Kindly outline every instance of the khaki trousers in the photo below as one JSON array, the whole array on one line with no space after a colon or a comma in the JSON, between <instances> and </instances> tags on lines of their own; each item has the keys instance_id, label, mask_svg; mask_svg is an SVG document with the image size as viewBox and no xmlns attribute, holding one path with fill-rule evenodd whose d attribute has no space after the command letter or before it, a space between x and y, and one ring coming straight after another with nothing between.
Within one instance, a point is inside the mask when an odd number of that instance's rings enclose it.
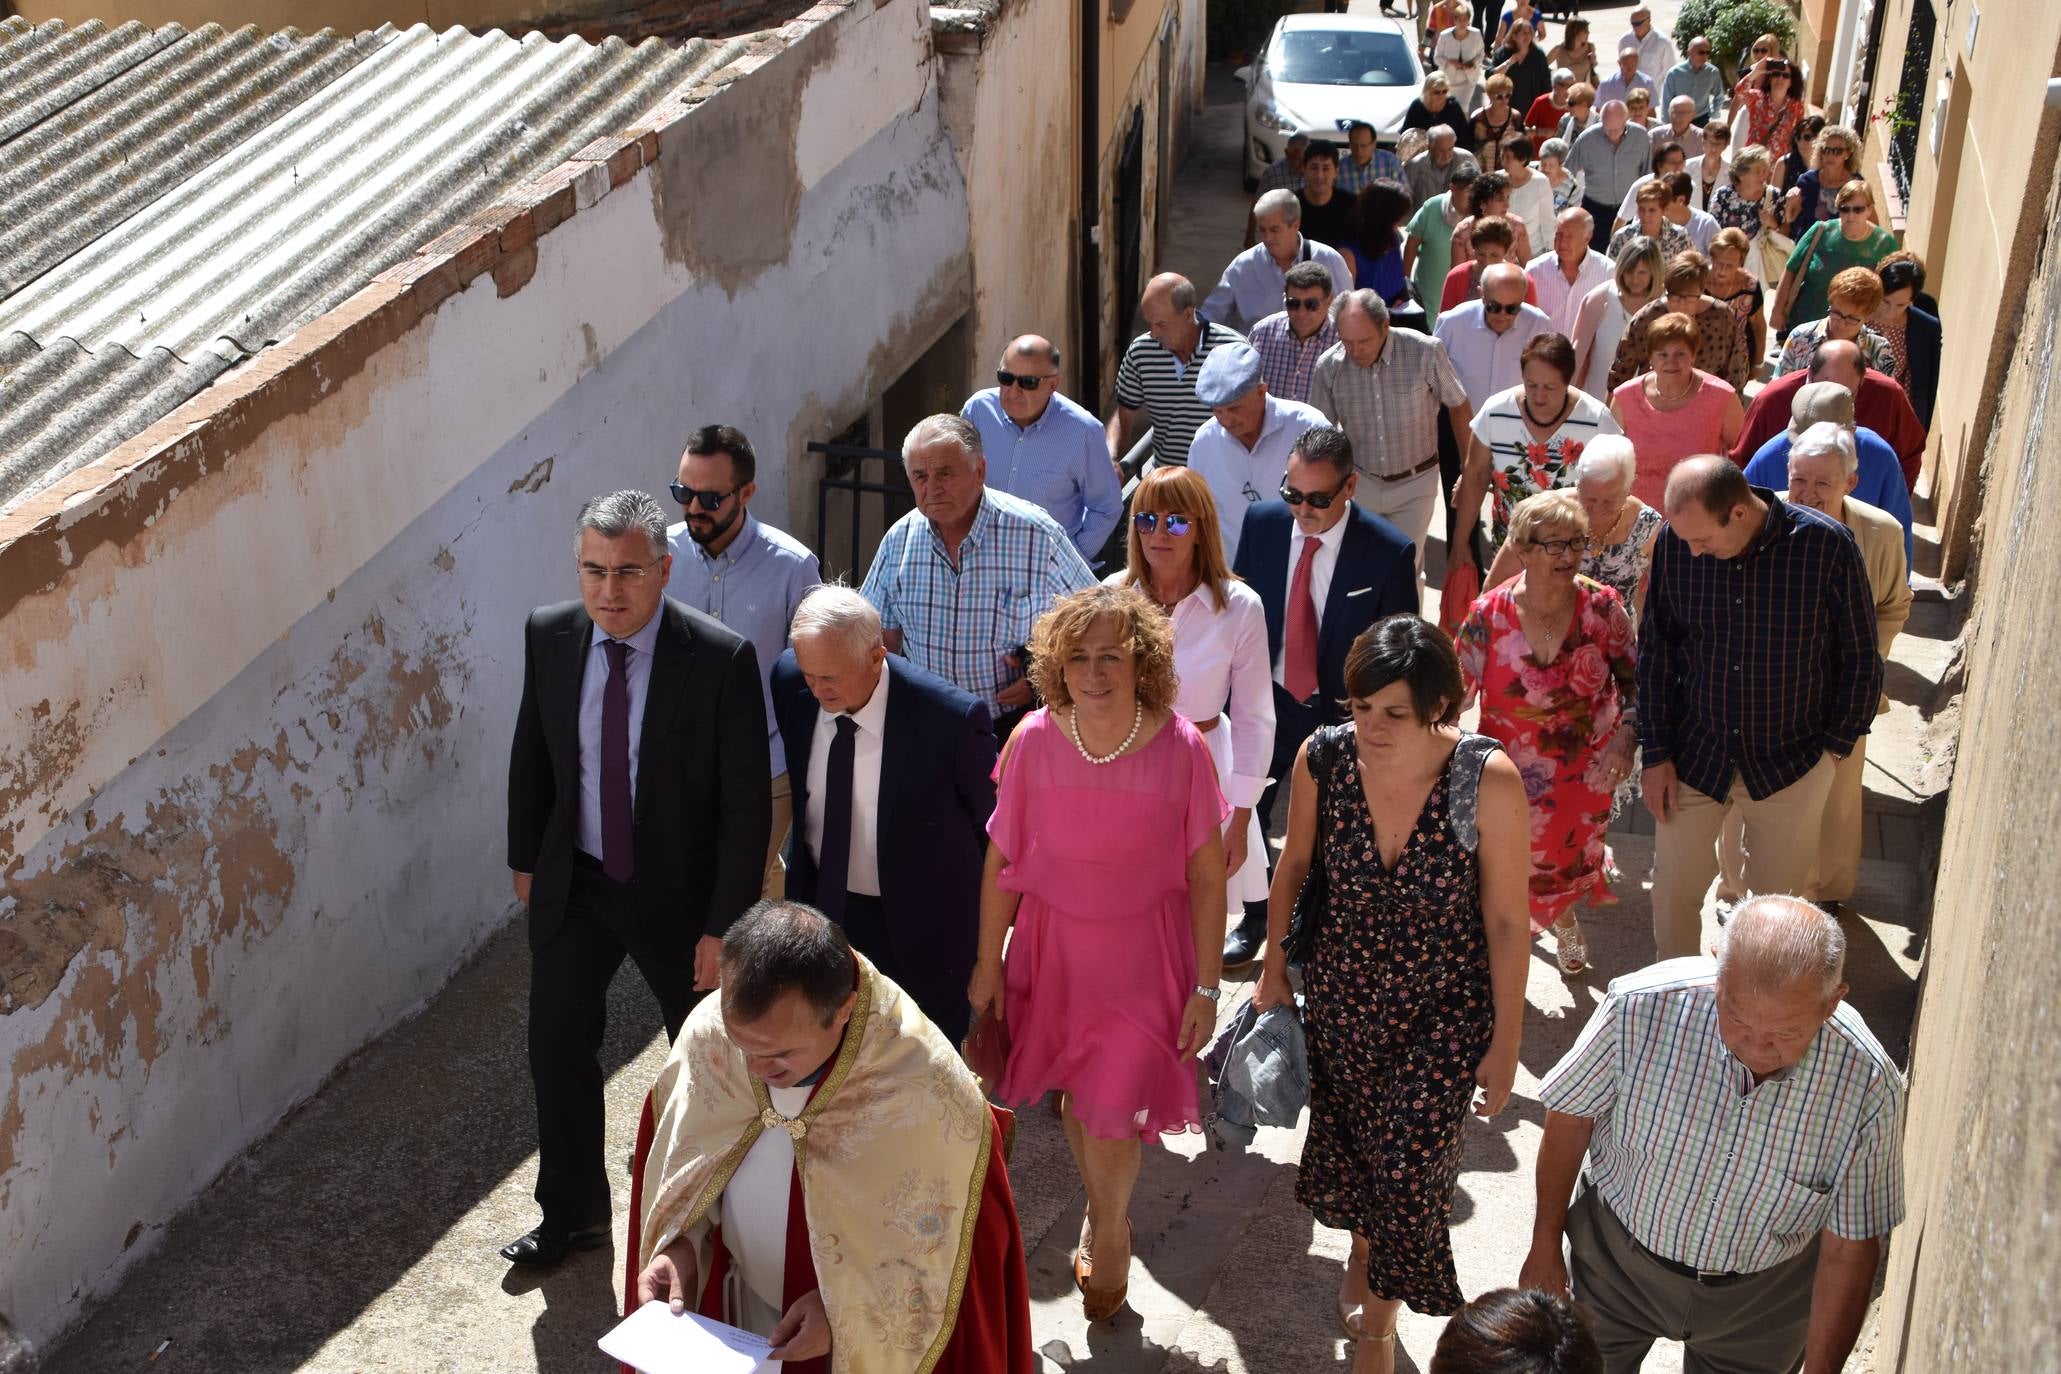
<instances>
[{"instance_id":1,"label":"khaki trousers","mask_svg":"<svg viewBox=\"0 0 2061 1374\"><path fill-rule=\"evenodd\" d=\"M1663 960L1701 954L1701 915L1704 896L1720 870L1718 843L1728 809L1737 811L1742 821L1743 852L1740 877L1744 893L1802 895L1811 876L1819 847L1824 808L1835 774L1835 759L1826 753L1803 778L1759 801L1750 798L1740 777L1733 777L1729 803L1721 803L1687 785L1680 785L1674 819L1657 823L1652 903L1657 958Z\"/></svg>"},{"instance_id":2,"label":"khaki trousers","mask_svg":"<svg viewBox=\"0 0 2061 1374\"><path fill-rule=\"evenodd\" d=\"M1862 845L1863 789L1866 737L1862 736L1847 759L1836 761L1832 784L1824 806L1818 850L1812 872L1804 883L1803 895L1822 903L1849 901L1856 886ZM1743 819L1736 808L1729 809L1720 838L1720 880L1718 894L1721 900L1735 901L1747 891L1744 875Z\"/></svg>"},{"instance_id":3,"label":"khaki trousers","mask_svg":"<svg viewBox=\"0 0 2061 1374\"><path fill-rule=\"evenodd\" d=\"M771 781L771 826L762 884L762 897L771 900L783 899L785 888L785 869L781 854L792 818L792 798L790 777L784 773Z\"/></svg>"},{"instance_id":4,"label":"khaki trousers","mask_svg":"<svg viewBox=\"0 0 2061 1374\"><path fill-rule=\"evenodd\" d=\"M1362 509L1381 516L1399 529L1415 545L1416 571L1421 582L1423 576L1427 539L1440 497L1440 474L1434 467L1415 477L1397 482L1385 482L1364 471L1360 472L1354 498Z\"/></svg>"}]
</instances>

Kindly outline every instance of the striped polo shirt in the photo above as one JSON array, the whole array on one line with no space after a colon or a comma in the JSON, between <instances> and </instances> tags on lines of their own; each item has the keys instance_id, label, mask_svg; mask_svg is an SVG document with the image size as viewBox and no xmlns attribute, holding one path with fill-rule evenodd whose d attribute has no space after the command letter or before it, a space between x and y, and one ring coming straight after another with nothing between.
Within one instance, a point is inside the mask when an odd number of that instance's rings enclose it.
<instances>
[{"instance_id":1,"label":"striped polo shirt","mask_svg":"<svg viewBox=\"0 0 2061 1374\"><path fill-rule=\"evenodd\" d=\"M1615 980L1576 1043L1541 1083L1539 1098L1551 1110L1593 1120L1587 1172L1603 1200L1644 1247L1677 1263L1712 1272L1755 1272L1796 1256L1824 1228L1853 1241L1885 1236L1905 1215L1901 1159L1903 1078L1849 1002L1839 1004L1798 1064L1754 1086L1752 1074L1725 1048L1718 1029L1715 960L1703 957L1668 960Z\"/></svg>"},{"instance_id":2,"label":"striped polo shirt","mask_svg":"<svg viewBox=\"0 0 2061 1374\"><path fill-rule=\"evenodd\" d=\"M1185 465L1195 432L1214 412L1195 396L1196 379L1211 350L1242 339L1238 333L1215 322L1205 322L1194 355L1184 364L1149 332L1138 335L1126 349L1119 367L1116 392L1117 404L1128 409L1144 409L1154 430L1153 452L1161 464Z\"/></svg>"}]
</instances>

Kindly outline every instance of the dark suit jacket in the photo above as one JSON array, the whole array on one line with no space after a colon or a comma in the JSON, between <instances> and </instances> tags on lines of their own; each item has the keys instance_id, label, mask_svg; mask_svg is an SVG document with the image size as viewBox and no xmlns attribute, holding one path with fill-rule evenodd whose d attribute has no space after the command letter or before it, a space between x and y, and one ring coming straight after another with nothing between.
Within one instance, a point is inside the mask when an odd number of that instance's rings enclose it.
<instances>
[{"instance_id":1,"label":"dark suit jacket","mask_svg":"<svg viewBox=\"0 0 2061 1374\"><path fill-rule=\"evenodd\" d=\"M1346 518L1346 528L1324 605L1320 607L1317 655L1318 693L1307 708L1290 700L1282 689L1275 688L1277 712L1288 711L1290 720L1312 713L1321 718L1308 726L1344 718L1334 704L1345 697L1344 665L1352 642L1367 628L1393 613L1420 614L1414 543L1391 523L1353 504ZM1297 530L1287 504L1277 499L1249 505L1244 519L1235 571L1259 593L1265 609L1270 661L1282 653L1290 550ZM1309 730L1287 739L1277 728L1277 756L1285 743L1289 758Z\"/></svg>"},{"instance_id":2,"label":"dark suit jacket","mask_svg":"<svg viewBox=\"0 0 2061 1374\"><path fill-rule=\"evenodd\" d=\"M1941 322L1936 315L1927 313L1914 305L1907 314L1906 334L1909 374L1908 398L1921 426L1929 432L1932 422L1942 359L1943 335Z\"/></svg>"},{"instance_id":3,"label":"dark suit jacket","mask_svg":"<svg viewBox=\"0 0 2061 1374\"><path fill-rule=\"evenodd\" d=\"M997 793L991 777L998 749L987 704L897 655L888 655L885 671L892 677L886 711L878 819L878 865L882 904L894 941L897 962L904 971L924 970L926 987L908 989L920 999L934 989L951 994L963 990L975 958L987 824ZM775 663L770 682L774 713L788 759L794 818L786 881L788 898L814 903L817 892L817 865L805 838L809 770L819 709L789 648Z\"/></svg>"},{"instance_id":4,"label":"dark suit jacket","mask_svg":"<svg viewBox=\"0 0 2061 1374\"><path fill-rule=\"evenodd\" d=\"M638 923L640 937L670 953L688 952L702 935L720 936L760 895L770 827L770 758L755 654L750 642L703 614L664 598L639 739L633 823L635 867L625 919ZM533 874L528 931L532 948L540 949L561 926L569 892L579 813L579 696L595 626L581 604L573 601L533 611L525 630L525 677L509 770L508 861L512 870Z\"/></svg>"}]
</instances>

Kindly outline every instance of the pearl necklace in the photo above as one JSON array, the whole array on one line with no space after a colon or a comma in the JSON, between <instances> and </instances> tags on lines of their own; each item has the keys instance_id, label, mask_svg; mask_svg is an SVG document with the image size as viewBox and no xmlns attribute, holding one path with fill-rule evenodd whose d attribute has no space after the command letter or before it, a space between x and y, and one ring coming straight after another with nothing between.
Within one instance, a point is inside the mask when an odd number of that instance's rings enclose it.
<instances>
[{"instance_id":1,"label":"pearl necklace","mask_svg":"<svg viewBox=\"0 0 2061 1374\"><path fill-rule=\"evenodd\" d=\"M1069 710L1068 726L1071 738L1083 758L1092 765L1107 765L1126 752L1137 736L1142 726L1142 700L1134 703L1134 720L1130 731L1119 745L1111 752L1099 757L1090 753L1083 742L1078 723L1078 707Z\"/></svg>"}]
</instances>

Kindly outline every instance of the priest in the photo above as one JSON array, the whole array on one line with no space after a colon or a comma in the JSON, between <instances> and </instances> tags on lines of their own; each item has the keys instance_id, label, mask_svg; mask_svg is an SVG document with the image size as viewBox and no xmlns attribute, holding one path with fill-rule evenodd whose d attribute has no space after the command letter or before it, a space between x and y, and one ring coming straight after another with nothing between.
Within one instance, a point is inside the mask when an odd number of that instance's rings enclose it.
<instances>
[{"instance_id":1,"label":"priest","mask_svg":"<svg viewBox=\"0 0 2061 1374\"><path fill-rule=\"evenodd\" d=\"M1027 1374L1034 1370L1025 1257L1004 1162L1004 1117L993 1111L953 1047L903 991L854 952L838 926L808 906L769 900L754 907L727 931L721 954L721 996L704 1000L689 1017L651 1094L654 1123L638 1172L629 1249L638 1267L626 1306L661 1300L755 1332L774 1342L773 1357L800 1374Z\"/></svg>"}]
</instances>

